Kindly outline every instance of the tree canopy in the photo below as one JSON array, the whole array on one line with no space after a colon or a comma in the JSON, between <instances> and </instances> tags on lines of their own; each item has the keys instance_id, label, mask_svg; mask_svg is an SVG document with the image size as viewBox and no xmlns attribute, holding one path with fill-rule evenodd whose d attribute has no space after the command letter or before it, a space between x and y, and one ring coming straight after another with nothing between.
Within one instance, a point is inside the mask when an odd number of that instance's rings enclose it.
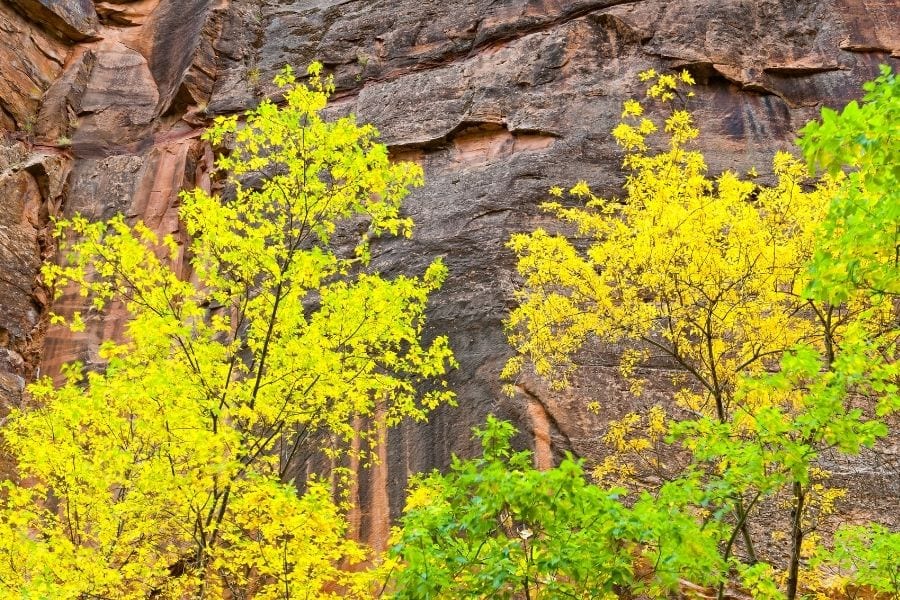
<instances>
[{"instance_id":1,"label":"tree canopy","mask_svg":"<svg viewBox=\"0 0 900 600\"><path fill-rule=\"evenodd\" d=\"M540 230L513 236L511 243L524 284L508 323L511 342L519 354L508 363L505 375L512 378L526 366L561 388L574 368L573 354L587 345L625 343L620 370L637 396L642 392L635 368L652 357L666 357L681 368L672 381L669 402L610 423L604 439L611 453L593 472L599 481L657 493L665 487L681 486L682 503L724 525L717 544L723 557L718 596L733 572L761 596L797 598L800 588L820 586L815 573L801 571L817 551L818 530L848 491L828 486L829 470L820 459L825 451L855 455L889 434L885 416L897 410L897 308L892 299L897 276L896 190L884 193L895 173L896 144L885 142L897 125L889 116L897 108L888 71L871 85L864 108L849 104L840 118L825 110L823 124L807 126L805 146L812 161L824 161L829 170L820 180L809 180L806 165L785 152L774 155L771 183L759 183L754 169L744 177L729 171L710 179L702 153L692 146L699 132L685 106L690 97L691 74L659 74L650 70L640 76L648 84L647 101L628 100L613 135L625 152L625 198L605 199L595 196L583 180L565 192L554 187L544 209L559 218L569 236ZM788 556L782 576L759 554L751 525L765 504L770 515L783 510L780 525ZM649 116L648 102L666 112L662 125ZM886 218L884 230L872 218ZM848 175L834 165L851 167Z\"/></svg>"},{"instance_id":2,"label":"tree canopy","mask_svg":"<svg viewBox=\"0 0 900 600\"><path fill-rule=\"evenodd\" d=\"M275 81L285 89L282 105L266 100L243 117L219 118L203 137L226 149L215 161L224 193L212 195L201 188L183 193L180 217L191 244L186 248L120 216L97 224L78 216L56 223L62 261L45 269L46 280L58 290L72 285L91 301L91 313L118 304L130 313L124 339L102 344L103 369L86 372L80 364L67 365L61 387L46 377L29 388L35 406L12 412L2 434L17 464L16 478L4 482L0 513L0 587L6 595L37 598L339 597L369 594L374 570L348 569L371 557L363 547L346 537L340 461L354 435L373 440L377 428L408 418L424 420L431 409L454 398L441 379L455 363L445 336L422 342L423 315L429 293L440 286L447 270L436 260L421 277L383 278L368 268L370 240L385 235L410 235L412 222L401 215L401 204L410 187L422 184L422 170L413 163L391 162L372 125L358 125L352 116L326 121L320 116L334 85L313 64L308 84L298 83L288 68ZM193 267L190 280L179 279L169 266L183 251ZM312 453L332 458L337 470L316 474L307 464ZM350 220L361 233L354 242L337 244L337 235ZM68 317L70 327L83 328L85 314Z\"/></svg>"}]
</instances>

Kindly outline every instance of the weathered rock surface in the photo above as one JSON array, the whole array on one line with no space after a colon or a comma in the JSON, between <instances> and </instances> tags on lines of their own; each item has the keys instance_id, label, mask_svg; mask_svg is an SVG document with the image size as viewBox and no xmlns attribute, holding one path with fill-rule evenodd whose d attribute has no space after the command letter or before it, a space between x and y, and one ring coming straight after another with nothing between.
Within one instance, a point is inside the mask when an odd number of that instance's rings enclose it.
<instances>
[{"instance_id":1,"label":"weathered rock surface","mask_svg":"<svg viewBox=\"0 0 900 600\"><path fill-rule=\"evenodd\" d=\"M63 66L68 49L64 44L38 28L5 3L0 2L0 62L3 66L0 82L0 131L29 133L33 130L42 95L59 74Z\"/></svg>"},{"instance_id":2,"label":"weathered rock surface","mask_svg":"<svg viewBox=\"0 0 900 600\"><path fill-rule=\"evenodd\" d=\"M0 342L0 413L5 414L10 405L19 402L25 383L33 376L40 363L46 311L50 300L38 276L43 261L52 259L48 217L57 213L61 202L70 160L57 154L29 153L23 143L0 145L0 197L3 203L0 216Z\"/></svg>"},{"instance_id":3,"label":"weathered rock surface","mask_svg":"<svg viewBox=\"0 0 900 600\"><path fill-rule=\"evenodd\" d=\"M102 158L92 158L76 161L69 180L69 199L63 212L68 217L78 213L92 219L107 219L119 213L144 222L162 235L171 234L180 242L185 240L177 215L178 191L209 185L208 172L212 156L197 140L187 139L165 144L158 144L142 155L113 155ZM50 327L45 337L42 367L46 373L58 373L62 364L77 360L89 366L101 363L96 353L102 340L122 337L126 314L118 307L101 314L90 308L89 302L70 289L55 302L54 310L63 314L79 311L84 315L87 326L84 332L76 334L58 327ZM181 262L172 265L181 275L190 276L189 266Z\"/></svg>"},{"instance_id":4,"label":"weathered rock surface","mask_svg":"<svg viewBox=\"0 0 900 600\"><path fill-rule=\"evenodd\" d=\"M79 49L74 51L62 73L44 94L34 128L34 132L37 137L46 140L70 139L74 129L78 122L78 115L83 112L82 103L96 60L96 53L90 49Z\"/></svg>"},{"instance_id":5,"label":"weathered rock surface","mask_svg":"<svg viewBox=\"0 0 900 600\"><path fill-rule=\"evenodd\" d=\"M428 335L448 332L462 367L453 377L461 408L440 409L426 425L408 424L389 432L384 465L357 486L363 509L355 518L361 537L383 544L385 516L398 514L409 474L448 464L451 452L473 453L469 430L492 411L516 420L544 466L565 450L595 457L604 422L657 399L667 384L665 364L649 374L654 383L640 399L631 398L616 374L610 352L588 356L574 388L561 395L526 377L515 399L499 394L498 372L509 353L502 330L514 286L511 254L503 246L511 233L548 223L537 207L549 186L584 179L606 196L619 190L621 154L609 136L624 99L641 92L635 76L641 69L689 68L699 81L695 106L703 131L701 142L714 170L765 167L776 149L790 148L796 130L824 105L839 106L859 95L860 84L900 53L899 0L481 0L147 0L94 1L94 22L86 0L70 3L30 0L0 1L0 130L7 131L6 153L16 156L0 166L0 329L0 358L0 398L13 403L39 362L31 351L45 306L34 279L46 249L40 244L43 211L61 200L67 213L80 211L100 218L121 210L166 232L176 232L177 190L208 183L209 151L196 137L212 116L242 111L274 92L270 79L286 63L301 69L316 58L335 74L338 90L333 110L375 123L396 157L421 162L428 183L410 197L406 208L418 225L413 239L380 243L374 248L376 266L385 273L420 272L436 256L444 256L452 274L433 302ZM50 330L41 346L45 373L74 358L91 361L100 338L121 331L121 315L97 316L83 336ZM898 494L895 463L861 476L888 486L871 501L886 506ZM44 25L48 9L79 33ZM604 409L598 416L584 409L588 400L598 400ZM41 185L51 170L66 188ZM80 299L66 296L56 309L72 309ZM72 139L65 156L58 151L62 137Z\"/></svg>"},{"instance_id":6,"label":"weathered rock surface","mask_svg":"<svg viewBox=\"0 0 900 600\"><path fill-rule=\"evenodd\" d=\"M79 41L94 38L97 33L99 23L93 0L11 0L12 4L18 7L21 12L46 29L58 35L73 41Z\"/></svg>"}]
</instances>

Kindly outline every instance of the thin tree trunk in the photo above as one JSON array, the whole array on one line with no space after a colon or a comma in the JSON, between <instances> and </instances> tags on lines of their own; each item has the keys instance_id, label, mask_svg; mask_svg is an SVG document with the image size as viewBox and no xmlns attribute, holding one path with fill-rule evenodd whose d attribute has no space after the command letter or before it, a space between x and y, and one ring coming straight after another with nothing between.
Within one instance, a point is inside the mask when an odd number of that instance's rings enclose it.
<instances>
[{"instance_id":1,"label":"thin tree trunk","mask_svg":"<svg viewBox=\"0 0 900 600\"><path fill-rule=\"evenodd\" d=\"M792 545L787 586L787 600L795 600L797 596L799 576L799 568L801 556L801 549L804 533L802 527L802 516L804 508L805 494L801 483L795 481L793 484L794 504L792 512L792 528L791 535Z\"/></svg>"},{"instance_id":2,"label":"thin tree trunk","mask_svg":"<svg viewBox=\"0 0 900 600\"><path fill-rule=\"evenodd\" d=\"M748 523L748 513L744 507L742 499L738 499L736 506L736 510L737 516L741 523L740 528L741 534L747 551L750 564L754 564L758 561L757 557L750 533Z\"/></svg>"}]
</instances>

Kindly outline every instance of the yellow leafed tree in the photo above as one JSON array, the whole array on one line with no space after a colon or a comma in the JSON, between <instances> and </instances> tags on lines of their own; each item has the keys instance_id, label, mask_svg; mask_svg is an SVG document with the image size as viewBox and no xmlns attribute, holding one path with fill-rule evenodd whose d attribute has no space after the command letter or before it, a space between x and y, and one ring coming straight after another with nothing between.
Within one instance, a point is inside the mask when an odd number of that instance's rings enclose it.
<instances>
[{"instance_id":1,"label":"yellow leafed tree","mask_svg":"<svg viewBox=\"0 0 900 600\"><path fill-rule=\"evenodd\" d=\"M738 373L765 368L766 361L800 341L823 340L840 319L833 310L804 298L805 268L812 251L816 230L826 210L833 184L826 182L806 191L806 166L786 153L776 154L773 168L777 183L764 187L728 171L714 179L708 177L705 159L688 144L699 135L687 110L673 108L663 124L669 146L663 152L651 152L646 139L658 130L640 103L632 100L625 103L622 122L612 132L625 151L626 199L621 202L595 197L583 181L570 189L569 195L586 206L567 207L560 201L545 202L544 209L576 227L578 235L590 241L586 251L579 250L568 238L541 230L513 236L510 245L519 257L518 269L525 281L519 306L509 318L510 338L522 357L513 360L506 374L513 375L527 356L538 373L564 385L573 365L570 357L591 335L608 342L639 341L644 352L626 354L624 368L628 374L648 351L673 357L702 386L704 394L683 398L686 408L711 411L724 420L731 413L731 398ZM672 106L678 92L676 75L650 75L650 95ZM564 191L555 187L550 193L561 198Z\"/></svg>"},{"instance_id":2,"label":"yellow leafed tree","mask_svg":"<svg viewBox=\"0 0 900 600\"><path fill-rule=\"evenodd\" d=\"M166 265L181 250L172 238L160 239L141 223L131 226L122 217L96 224L79 217L56 224L63 261L46 269L47 282L57 289L76 285L98 311L118 302L131 313L124 340L102 345L103 371L87 372L78 364L67 366L64 386L45 379L30 387L33 407L12 412L4 426L3 439L18 468L0 495L0 596L28 598L231 598L348 597L368 594L379 571L357 565L371 558L364 547L347 539L341 477L309 476L308 457L319 452L338 460L354 434L373 440L377 434L376 414L390 426L407 417L422 420L436 406L453 400L441 378L455 362L445 337L423 344L421 334L427 296L441 284L446 269L436 260L421 277L383 278L369 269L369 241L385 234L409 236L412 222L400 214L401 201L423 178L418 165L391 161L374 128L348 117L326 122L320 115L334 86L313 64L308 85L298 84L288 68L275 81L284 88L284 104L265 101L240 124L237 117L218 119L204 138L229 149L216 160L227 199L198 190L182 194L181 220L192 240L188 252L195 278L181 281ZM341 223L352 220L355 242L333 243ZM374 423L369 429L354 430L353 421ZM72 316L68 325L83 327L82 315Z\"/></svg>"}]
</instances>

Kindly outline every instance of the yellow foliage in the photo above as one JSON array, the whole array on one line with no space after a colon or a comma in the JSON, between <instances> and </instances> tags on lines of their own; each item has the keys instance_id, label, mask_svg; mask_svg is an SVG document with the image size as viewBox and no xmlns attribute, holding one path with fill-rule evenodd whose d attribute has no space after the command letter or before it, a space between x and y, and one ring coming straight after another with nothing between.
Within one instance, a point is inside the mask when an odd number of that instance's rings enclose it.
<instances>
[{"instance_id":1,"label":"yellow foliage","mask_svg":"<svg viewBox=\"0 0 900 600\"><path fill-rule=\"evenodd\" d=\"M603 461L593 469L592 474L595 480L607 485L633 487L636 479L660 479L666 469L662 461L661 448L669 432L670 424L664 409L658 405L654 405L643 414L630 412L621 419L610 422L603 440L615 453L605 457Z\"/></svg>"},{"instance_id":2,"label":"yellow foliage","mask_svg":"<svg viewBox=\"0 0 900 600\"><path fill-rule=\"evenodd\" d=\"M345 504L334 500L347 485L339 473L330 484L309 476L312 456L320 454L340 460L356 434L371 448L380 428L407 418L422 420L438 404L453 401L441 378L455 364L445 337L420 342L427 295L441 285L447 270L438 260L420 277L382 278L368 269L370 239L387 234L408 234L412 222L399 212L403 198L423 177L417 164L390 162L374 128L347 117L327 123L320 114L334 85L313 65L309 85L297 85L289 69L277 81L286 87L283 108L265 100L239 128L236 117L220 119L204 136L215 145L230 139L235 147L216 161L235 197L227 201L199 189L182 194L181 220L191 236L192 280L180 280L165 262L180 251L172 238L161 240L144 224L129 225L121 215L105 223L91 223L79 216L55 224L65 262L45 269L46 282L58 290L76 285L98 310L115 303L131 313L123 342L103 344L104 370L84 373L80 365L66 366L67 383L57 388L46 378L29 388L38 408L13 411L4 428L5 443L17 462L17 479L4 482L0 502L0 596L30 598L332 598L368 596L381 568L358 568L370 556L366 548L346 539ZM344 254L330 244L338 222L352 217L366 227L354 248ZM84 324L77 313L69 324L76 330ZM251 188L248 176L266 175ZM419 393L421 381L436 391Z\"/></svg>"},{"instance_id":3,"label":"yellow foliage","mask_svg":"<svg viewBox=\"0 0 900 600\"><path fill-rule=\"evenodd\" d=\"M526 283L518 295L519 304L508 320L509 339L522 357L528 358L538 373L563 386L574 366L570 357L591 337L607 343L635 342L639 350L623 355L622 370L627 377L651 351L671 356L691 375L693 389L701 389L706 401L684 392L679 399L684 406L727 418L738 377L773 365L784 350L799 342L823 343L822 325L817 316L829 310L799 295L806 283L805 267L814 245L817 224L822 221L835 184L829 179L813 186L807 179L805 165L783 152L773 158L774 186L760 185L727 171L711 179L703 155L689 147L698 134L689 111L673 107L663 125L665 150L650 151L661 143L650 138L658 127L645 116L640 102L629 100L613 136L625 150L624 165L629 174L623 203L594 196L583 182L578 182L569 193L581 206L554 200L543 207L573 227L589 244L582 252L568 238L541 230L513 236L509 244L518 256L518 270ZM640 77L651 84L647 95L671 106L691 75L661 75L649 70Z\"/></svg>"}]
</instances>

